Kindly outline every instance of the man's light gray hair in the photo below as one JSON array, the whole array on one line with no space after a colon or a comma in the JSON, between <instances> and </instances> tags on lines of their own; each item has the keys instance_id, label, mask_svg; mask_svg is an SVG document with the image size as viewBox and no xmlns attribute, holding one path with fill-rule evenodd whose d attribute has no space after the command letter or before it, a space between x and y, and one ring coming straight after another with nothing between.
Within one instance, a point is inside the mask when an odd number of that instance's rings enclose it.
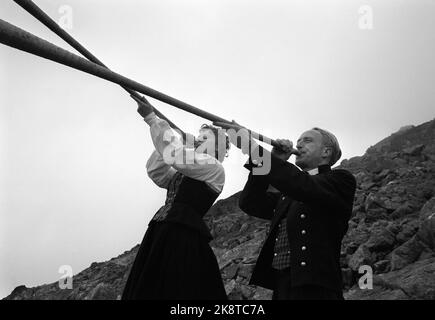
<instances>
[{"instance_id":1,"label":"man's light gray hair","mask_svg":"<svg viewBox=\"0 0 435 320\"><path fill-rule=\"evenodd\" d=\"M316 127L315 126L312 130L318 131L322 136L324 145L327 147L330 147L332 151L329 163L330 166L333 166L340 158L342 154L337 138L330 132L326 130Z\"/></svg>"}]
</instances>

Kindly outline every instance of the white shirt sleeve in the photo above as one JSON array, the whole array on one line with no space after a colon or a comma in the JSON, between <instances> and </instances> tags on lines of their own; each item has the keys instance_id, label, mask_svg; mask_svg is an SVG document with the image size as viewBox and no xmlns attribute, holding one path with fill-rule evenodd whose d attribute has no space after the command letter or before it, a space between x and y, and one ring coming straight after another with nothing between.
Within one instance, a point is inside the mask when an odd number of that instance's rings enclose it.
<instances>
[{"instance_id":1,"label":"white shirt sleeve","mask_svg":"<svg viewBox=\"0 0 435 320\"><path fill-rule=\"evenodd\" d=\"M148 162L151 160L150 167L159 168L153 170L153 182L159 181L162 186L169 182L176 170L188 177L205 182L214 190L219 193L222 191L225 181L225 172L221 163L213 157L204 153L198 153L192 148L186 148L172 130L169 125L165 120L157 118L153 112L143 119L150 125L151 136L156 150L160 157L153 154ZM163 167L162 161L168 167Z\"/></svg>"},{"instance_id":2,"label":"white shirt sleeve","mask_svg":"<svg viewBox=\"0 0 435 320\"><path fill-rule=\"evenodd\" d=\"M155 184L162 188L167 189L171 180L173 176L177 171L169 165L164 162L162 156L155 150L151 155L147 162L146 167L148 175Z\"/></svg>"}]
</instances>

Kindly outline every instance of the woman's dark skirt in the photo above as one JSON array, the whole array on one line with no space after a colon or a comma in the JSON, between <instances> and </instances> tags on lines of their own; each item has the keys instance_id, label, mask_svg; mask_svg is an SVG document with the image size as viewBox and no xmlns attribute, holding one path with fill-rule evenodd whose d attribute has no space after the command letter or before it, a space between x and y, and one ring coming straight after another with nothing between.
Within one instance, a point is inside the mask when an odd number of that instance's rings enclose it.
<instances>
[{"instance_id":1,"label":"woman's dark skirt","mask_svg":"<svg viewBox=\"0 0 435 320\"><path fill-rule=\"evenodd\" d=\"M141 244L122 295L122 300L168 300L195 300L227 299L221 276L215 255L209 245L207 239L194 229L175 223L159 222L150 224Z\"/></svg>"}]
</instances>

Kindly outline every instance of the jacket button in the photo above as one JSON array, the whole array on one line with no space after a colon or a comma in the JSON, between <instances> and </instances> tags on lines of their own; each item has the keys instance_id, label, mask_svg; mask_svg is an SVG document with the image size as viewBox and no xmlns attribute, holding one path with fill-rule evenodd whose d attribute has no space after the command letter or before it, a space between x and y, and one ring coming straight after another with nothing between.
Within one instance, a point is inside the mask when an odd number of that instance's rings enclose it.
<instances>
[{"instance_id":1,"label":"jacket button","mask_svg":"<svg viewBox=\"0 0 435 320\"><path fill-rule=\"evenodd\" d=\"M275 241L278 241L278 238L276 238Z\"/></svg>"},{"instance_id":2,"label":"jacket button","mask_svg":"<svg viewBox=\"0 0 435 320\"><path fill-rule=\"evenodd\" d=\"M306 230L303 230L302 229L301 234L305 235L303 234L306 234Z\"/></svg>"},{"instance_id":3,"label":"jacket button","mask_svg":"<svg viewBox=\"0 0 435 320\"><path fill-rule=\"evenodd\" d=\"M284 197L283 195L282 200L285 200L285 196Z\"/></svg>"},{"instance_id":4,"label":"jacket button","mask_svg":"<svg viewBox=\"0 0 435 320\"><path fill-rule=\"evenodd\" d=\"M307 216L305 214L301 214L300 217L302 219L303 219Z\"/></svg>"},{"instance_id":5,"label":"jacket button","mask_svg":"<svg viewBox=\"0 0 435 320\"><path fill-rule=\"evenodd\" d=\"M258 161L254 159L253 158L252 163L255 165L259 164L258 163Z\"/></svg>"},{"instance_id":6,"label":"jacket button","mask_svg":"<svg viewBox=\"0 0 435 320\"><path fill-rule=\"evenodd\" d=\"M306 267L306 262L302 261L300 265L304 267L305 265Z\"/></svg>"},{"instance_id":7,"label":"jacket button","mask_svg":"<svg viewBox=\"0 0 435 320\"><path fill-rule=\"evenodd\" d=\"M277 253L274 253L274 256L277 256Z\"/></svg>"},{"instance_id":8,"label":"jacket button","mask_svg":"<svg viewBox=\"0 0 435 320\"><path fill-rule=\"evenodd\" d=\"M306 250L306 246L302 246L301 249L301 250L305 251Z\"/></svg>"}]
</instances>

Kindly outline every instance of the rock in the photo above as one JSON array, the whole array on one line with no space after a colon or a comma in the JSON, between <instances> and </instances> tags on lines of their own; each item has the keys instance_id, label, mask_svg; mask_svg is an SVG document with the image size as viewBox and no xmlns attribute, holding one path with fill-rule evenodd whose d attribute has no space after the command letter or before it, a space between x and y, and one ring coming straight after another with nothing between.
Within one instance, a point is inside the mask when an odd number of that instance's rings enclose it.
<instances>
[{"instance_id":1,"label":"rock","mask_svg":"<svg viewBox=\"0 0 435 320\"><path fill-rule=\"evenodd\" d=\"M367 241L370 237L370 231L366 225L362 222L360 222L357 226L356 228L352 228L348 230L348 232L345 237L343 242L349 247L350 247L350 251L354 252L359 246Z\"/></svg>"},{"instance_id":2,"label":"rock","mask_svg":"<svg viewBox=\"0 0 435 320\"><path fill-rule=\"evenodd\" d=\"M389 169L383 169L380 173L375 176L373 180L376 182L381 181L388 176L388 174L392 171Z\"/></svg>"},{"instance_id":3,"label":"rock","mask_svg":"<svg viewBox=\"0 0 435 320\"><path fill-rule=\"evenodd\" d=\"M244 258L249 257L257 257L263 241L262 237L260 238L255 238L250 240L245 243L223 253L221 257L218 257L218 261L220 269L227 265L236 259L240 257Z\"/></svg>"},{"instance_id":4,"label":"rock","mask_svg":"<svg viewBox=\"0 0 435 320\"><path fill-rule=\"evenodd\" d=\"M109 285L105 283L100 283L90 292L89 297L90 300L117 300L117 296L118 296L117 292Z\"/></svg>"},{"instance_id":5,"label":"rock","mask_svg":"<svg viewBox=\"0 0 435 320\"><path fill-rule=\"evenodd\" d=\"M345 247L344 252L343 250L344 255L352 255L358 249L359 245L358 243L354 242L349 242Z\"/></svg>"},{"instance_id":6,"label":"rock","mask_svg":"<svg viewBox=\"0 0 435 320\"><path fill-rule=\"evenodd\" d=\"M30 289L25 286L26 285L20 285L22 286L17 286L11 293L8 297L9 300L15 300L17 298L21 298L19 297L23 295Z\"/></svg>"},{"instance_id":7,"label":"rock","mask_svg":"<svg viewBox=\"0 0 435 320\"><path fill-rule=\"evenodd\" d=\"M416 237L424 246L427 251L434 253L435 251L435 211L434 213L430 215L420 222L420 227L417 233Z\"/></svg>"},{"instance_id":8,"label":"rock","mask_svg":"<svg viewBox=\"0 0 435 320\"><path fill-rule=\"evenodd\" d=\"M425 145L423 144L420 144L416 145L406 148L403 149L403 152L405 155L416 156L420 155L423 150L425 147Z\"/></svg>"},{"instance_id":9,"label":"rock","mask_svg":"<svg viewBox=\"0 0 435 320\"><path fill-rule=\"evenodd\" d=\"M388 224L389 225L385 228L392 233L397 235L401 230L401 227L399 223L394 221L392 223Z\"/></svg>"},{"instance_id":10,"label":"rock","mask_svg":"<svg viewBox=\"0 0 435 320\"><path fill-rule=\"evenodd\" d=\"M413 220L408 221L401 226L401 231L397 233L396 238L400 245L401 244L407 241L413 237L415 235L419 228L419 221L415 219L411 219Z\"/></svg>"},{"instance_id":11,"label":"rock","mask_svg":"<svg viewBox=\"0 0 435 320\"><path fill-rule=\"evenodd\" d=\"M374 272L377 273L384 273L390 271L390 266L391 268L390 261L388 260L380 260L374 264Z\"/></svg>"},{"instance_id":12,"label":"rock","mask_svg":"<svg viewBox=\"0 0 435 320\"><path fill-rule=\"evenodd\" d=\"M390 218L395 219L401 218L409 214L413 213L413 209L409 203L407 202L401 205L391 213Z\"/></svg>"},{"instance_id":13,"label":"rock","mask_svg":"<svg viewBox=\"0 0 435 320\"><path fill-rule=\"evenodd\" d=\"M374 258L372 254L366 245L362 244L351 257L348 263L348 265L352 270L357 272L362 265L372 265L374 261Z\"/></svg>"},{"instance_id":14,"label":"rock","mask_svg":"<svg viewBox=\"0 0 435 320\"><path fill-rule=\"evenodd\" d=\"M354 272L349 268L344 268L343 270L342 268L342 273L343 285L346 287L351 287L354 283Z\"/></svg>"},{"instance_id":15,"label":"rock","mask_svg":"<svg viewBox=\"0 0 435 320\"><path fill-rule=\"evenodd\" d=\"M396 270L401 269L406 266L412 263L418 259L423 249L422 244L417 240L416 235L409 240L397 248L392 251L391 258L391 270Z\"/></svg>"},{"instance_id":16,"label":"rock","mask_svg":"<svg viewBox=\"0 0 435 320\"><path fill-rule=\"evenodd\" d=\"M271 300L273 292L270 290L265 288L259 287L257 287L254 296L251 298L254 300Z\"/></svg>"},{"instance_id":17,"label":"rock","mask_svg":"<svg viewBox=\"0 0 435 320\"><path fill-rule=\"evenodd\" d=\"M383 208L385 207L385 204L376 193L371 192L367 197L365 203L365 212L368 212L369 210Z\"/></svg>"},{"instance_id":18,"label":"rock","mask_svg":"<svg viewBox=\"0 0 435 320\"><path fill-rule=\"evenodd\" d=\"M365 172L359 171L361 172L359 172L355 174L354 173L355 180L356 178L357 185L359 185L363 182L367 180L369 180L369 178Z\"/></svg>"},{"instance_id":19,"label":"rock","mask_svg":"<svg viewBox=\"0 0 435 320\"><path fill-rule=\"evenodd\" d=\"M250 277L255 266L255 264L253 263L251 264L241 264L238 270L238 275L245 278L250 278Z\"/></svg>"},{"instance_id":20,"label":"rock","mask_svg":"<svg viewBox=\"0 0 435 320\"><path fill-rule=\"evenodd\" d=\"M240 233L242 234L246 231L247 231L249 227L249 223L247 222L246 222L243 224L242 225L240 229Z\"/></svg>"},{"instance_id":21,"label":"rock","mask_svg":"<svg viewBox=\"0 0 435 320\"><path fill-rule=\"evenodd\" d=\"M241 285L240 287L240 291L243 299L246 300L250 300L253 296L255 293L255 288L247 285Z\"/></svg>"},{"instance_id":22,"label":"rock","mask_svg":"<svg viewBox=\"0 0 435 320\"><path fill-rule=\"evenodd\" d=\"M435 257L430 259L420 260L398 271L381 275L385 282L391 284L389 285L400 287L411 299L420 299L435 300Z\"/></svg>"},{"instance_id":23,"label":"rock","mask_svg":"<svg viewBox=\"0 0 435 320\"><path fill-rule=\"evenodd\" d=\"M225 285L225 290L227 295L231 294L235 288L236 286L236 281L233 279L231 280L227 283Z\"/></svg>"},{"instance_id":24,"label":"rock","mask_svg":"<svg viewBox=\"0 0 435 320\"><path fill-rule=\"evenodd\" d=\"M386 169L391 170L395 168L396 167L396 163L392 160L381 157L374 157L369 161L368 161L366 165L366 169L370 172L374 174L378 174L384 170Z\"/></svg>"},{"instance_id":25,"label":"rock","mask_svg":"<svg viewBox=\"0 0 435 320\"><path fill-rule=\"evenodd\" d=\"M366 182L361 183L360 188L363 190L369 190L373 187L377 185L376 184L375 182L368 181Z\"/></svg>"},{"instance_id":26,"label":"rock","mask_svg":"<svg viewBox=\"0 0 435 320\"><path fill-rule=\"evenodd\" d=\"M366 213L365 218L365 222L370 223L372 223L380 220L384 220L388 218L387 210L383 208L379 207L377 208L369 209Z\"/></svg>"},{"instance_id":27,"label":"rock","mask_svg":"<svg viewBox=\"0 0 435 320\"><path fill-rule=\"evenodd\" d=\"M222 276L222 277L225 281L227 279L231 279L235 278L236 275L239 267L237 264L233 264L223 269Z\"/></svg>"},{"instance_id":28,"label":"rock","mask_svg":"<svg viewBox=\"0 0 435 320\"><path fill-rule=\"evenodd\" d=\"M345 300L408 300L409 298L403 291L399 289L395 289L381 288L376 287L372 290L368 289L362 290L356 287L353 288L346 293L344 295Z\"/></svg>"},{"instance_id":29,"label":"rock","mask_svg":"<svg viewBox=\"0 0 435 320\"><path fill-rule=\"evenodd\" d=\"M434 213L435 213L435 196L425 203L420 212L420 216L419 216L422 221L426 219Z\"/></svg>"},{"instance_id":30,"label":"rock","mask_svg":"<svg viewBox=\"0 0 435 320\"><path fill-rule=\"evenodd\" d=\"M373 300L392 300L415 299L435 300L435 258L416 262L400 270L374 276L373 283L373 289L360 290L357 285L345 294L345 298L351 300L364 300L368 299Z\"/></svg>"},{"instance_id":31,"label":"rock","mask_svg":"<svg viewBox=\"0 0 435 320\"><path fill-rule=\"evenodd\" d=\"M365 245L371 252L376 251L381 251L391 249L395 241L395 237L393 233L382 227L378 227L380 228L375 228L372 230L372 234L369 239L366 243Z\"/></svg>"},{"instance_id":32,"label":"rock","mask_svg":"<svg viewBox=\"0 0 435 320\"><path fill-rule=\"evenodd\" d=\"M398 132L403 133L406 131L407 131L415 127L414 125L405 125L407 126L402 126L399 130Z\"/></svg>"}]
</instances>

